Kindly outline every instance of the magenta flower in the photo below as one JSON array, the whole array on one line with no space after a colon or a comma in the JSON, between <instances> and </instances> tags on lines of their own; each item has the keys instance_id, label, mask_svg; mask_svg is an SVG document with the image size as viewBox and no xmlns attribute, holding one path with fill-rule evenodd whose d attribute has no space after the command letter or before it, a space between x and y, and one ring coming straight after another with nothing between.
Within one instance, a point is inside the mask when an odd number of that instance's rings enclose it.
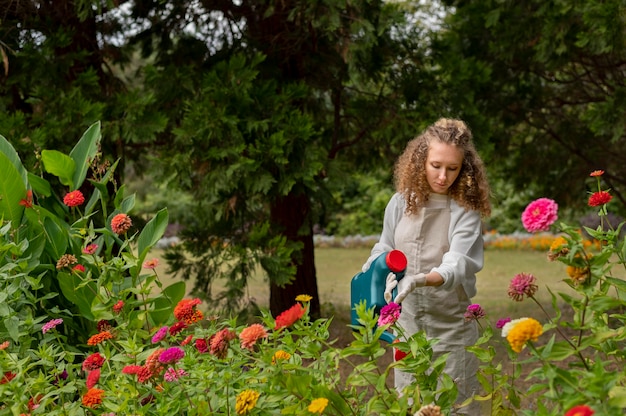
<instances>
[{"instance_id":1,"label":"magenta flower","mask_svg":"<svg viewBox=\"0 0 626 416\"><path fill-rule=\"evenodd\" d=\"M496 328L498 329L502 329L507 323L511 321L511 318L509 317L505 318L503 318L498 320L496 323Z\"/></svg>"},{"instance_id":2,"label":"magenta flower","mask_svg":"<svg viewBox=\"0 0 626 416\"><path fill-rule=\"evenodd\" d=\"M54 328L62 323L63 323L63 319L59 318L60 319L53 319L48 322L42 326L42 333L46 334L45 333Z\"/></svg>"},{"instance_id":3,"label":"magenta flower","mask_svg":"<svg viewBox=\"0 0 626 416\"><path fill-rule=\"evenodd\" d=\"M528 205L523 212L521 217L523 225L528 232L547 231L552 224L558 219L557 210L558 212L558 204L553 200L546 198L539 198Z\"/></svg>"},{"instance_id":4,"label":"magenta flower","mask_svg":"<svg viewBox=\"0 0 626 416\"><path fill-rule=\"evenodd\" d=\"M158 330L152 338L152 344L157 343L164 339L168 332L169 327L167 326L163 326Z\"/></svg>"},{"instance_id":5,"label":"magenta flower","mask_svg":"<svg viewBox=\"0 0 626 416\"><path fill-rule=\"evenodd\" d=\"M524 296L531 297L535 294L539 287L535 283L535 278L532 274L526 273L519 273L512 279L509 286L508 293L509 297L516 301L522 301Z\"/></svg>"},{"instance_id":6,"label":"magenta flower","mask_svg":"<svg viewBox=\"0 0 626 416\"><path fill-rule=\"evenodd\" d=\"M172 347L167 349L160 354L158 358L159 362L166 364L176 362L183 358L185 354L183 350L177 347Z\"/></svg>"},{"instance_id":7,"label":"magenta flower","mask_svg":"<svg viewBox=\"0 0 626 416\"><path fill-rule=\"evenodd\" d=\"M378 326L390 325L395 323L399 319L401 311L401 305L397 304L391 301L390 303L382 307L378 321Z\"/></svg>"},{"instance_id":8,"label":"magenta flower","mask_svg":"<svg viewBox=\"0 0 626 416\"><path fill-rule=\"evenodd\" d=\"M470 304L467 308L465 313L464 314L465 321L468 322L472 320L477 320L482 318L485 317L485 312L483 308L478 304Z\"/></svg>"}]
</instances>

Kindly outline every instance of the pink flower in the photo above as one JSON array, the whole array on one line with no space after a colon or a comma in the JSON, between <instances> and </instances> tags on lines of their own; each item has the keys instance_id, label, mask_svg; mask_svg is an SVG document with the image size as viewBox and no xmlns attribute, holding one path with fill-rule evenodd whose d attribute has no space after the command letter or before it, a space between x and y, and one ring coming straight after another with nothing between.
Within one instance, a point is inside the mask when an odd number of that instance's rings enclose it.
<instances>
[{"instance_id":1,"label":"pink flower","mask_svg":"<svg viewBox=\"0 0 626 416\"><path fill-rule=\"evenodd\" d=\"M181 377L189 374L184 370L182 369L176 369L169 367L166 371L164 375L164 379L169 382L177 381L176 380Z\"/></svg>"},{"instance_id":2,"label":"pink flower","mask_svg":"<svg viewBox=\"0 0 626 416\"><path fill-rule=\"evenodd\" d=\"M558 212L558 204L553 200L546 198L539 198L528 205L523 212L521 217L523 225L528 232L547 231L552 224L558 219L557 210Z\"/></svg>"},{"instance_id":3,"label":"pink flower","mask_svg":"<svg viewBox=\"0 0 626 416\"><path fill-rule=\"evenodd\" d=\"M85 254L89 254L90 255L95 254L98 248L98 245L96 244L89 244L81 251Z\"/></svg>"},{"instance_id":4,"label":"pink flower","mask_svg":"<svg viewBox=\"0 0 626 416\"><path fill-rule=\"evenodd\" d=\"M157 258L153 258L155 259L148 260L143 263L143 268L154 270L159 264L159 259Z\"/></svg>"},{"instance_id":5,"label":"pink flower","mask_svg":"<svg viewBox=\"0 0 626 416\"><path fill-rule=\"evenodd\" d=\"M267 330L260 324L252 324L242 330L239 336L241 343L241 348L246 348L252 350L258 339L265 338L268 336Z\"/></svg>"},{"instance_id":6,"label":"pink flower","mask_svg":"<svg viewBox=\"0 0 626 416\"><path fill-rule=\"evenodd\" d=\"M157 343L164 339L168 332L169 327L167 326L163 326L158 330L152 338L152 344Z\"/></svg>"},{"instance_id":7,"label":"pink flower","mask_svg":"<svg viewBox=\"0 0 626 416\"><path fill-rule=\"evenodd\" d=\"M470 304L467 308L465 313L464 314L465 321L468 322L472 320L477 320L482 318L485 317L485 312L483 308L478 304Z\"/></svg>"},{"instance_id":8,"label":"pink flower","mask_svg":"<svg viewBox=\"0 0 626 416\"><path fill-rule=\"evenodd\" d=\"M46 334L45 333L54 328L62 323L63 323L63 319L58 318L60 319L55 319L51 320L42 326L42 333Z\"/></svg>"},{"instance_id":9,"label":"pink flower","mask_svg":"<svg viewBox=\"0 0 626 416\"><path fill-rule=\"evenodd\" d=\"M84 203L85 199L81 191L77 190L67 193L63 199L64 204L68 206L69 207L73 207L81 205Z\"/></svg>"},{"instance_id":10,"label":"pink flower","mask_svg":"<svg viewBox=\"0 0 626 416\"><path fill-rule=\"evenodd\" d=\"M589 174L591 175L589 176L594 177L598 177L603 175L604 173L604 171L602 170L595 170Z\"/></svg>"},{"instance_id":11,"label":"pink flower","mask_svg":"<svg viewBox=\"0 0 626 416\"><path fill-rule=\"evenodd\" d=\"M119 235L125 234L132 226L132 220L127 214L121 213L114 216L111 221L111 228L113 232Z\"/></svg>"},{"instance_id":12,"label":"pink flower","mask_svg":"<svg viewBox=\"0 0 626 416\"><path fill-rule=\"evenodd\" d=\"M498 329L502 329L507 323L511 321L511 318L509 317L505 318L503 318L498 320L496 323L496 328Z\"/></svg>"},{"instance_id":13,"label":"pink flower","mask_svg":"<svg viewBox=\"0 0 626 416\"><path fill-rule=\"evenodd\" d=\"M229 342L237 337L235 331L224 328L211 337L209 345L210 345L210 353L220 358L224 358L227 354Z\"/></svg>"},{"instance_id":14,"label":"pink flower","mask_svg":"<svg viewBox=\"0 0 626 416\"><path fill-rule=\"evenodd\" d=\"M183 350L177 347L172 347L167 349L160 354L158 358L159 362L166 364L176 362L183 358L185 354Z\"/></svg>"},{"instance_id":15,"label":"pink flower","mask_svg":"<svg viewBox=\"0 0 626 416\"><path fill-rule=\"evenodd\" d=\"M399 319L401 311L401 305L392 302L389 303L381 308L380 316L378 320L378 326L390 325L395 323Z\"/></svg>"},{"instance_id":16,"label":"pink flower","mask_svg":"<svg viewBox=\"0 0 626 416\"><path fill-rule=\"evenodd\" d=\"M536 279L532 274L526 273L519 273L512 279L509 286L508 293L509 297L516 301L522 301L524 296L531 297L536 293L538 287L535 283Z\"/></svg>"},{"instance_id":17,"label":"pink flower","mask_svg":"<svg viewBox=\"0 0 626 416\"><path fill-rule=\"evenodd\" d=\"M86 385L88 389L95 387L95 386L98 382L100 378L101 372L102 371L98 368L89 372L87 378Z\"/></svg>"}]
</instances>

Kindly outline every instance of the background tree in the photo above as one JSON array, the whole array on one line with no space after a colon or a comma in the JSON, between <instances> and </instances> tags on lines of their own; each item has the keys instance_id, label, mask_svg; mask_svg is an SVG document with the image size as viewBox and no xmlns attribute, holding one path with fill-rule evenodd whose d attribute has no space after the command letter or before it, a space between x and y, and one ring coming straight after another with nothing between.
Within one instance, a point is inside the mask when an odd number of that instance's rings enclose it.
<instances>
[{"instance_id":1,"label":"background tree","mask_svg":"<svg viewBox=\"0 0 626 416\"><path fill-rule=\"evenodd\" d=\"M625 90L626 60L624 15L626 7L622 1L588 1L578 2L556 1L469 1L444 1L454 10L433 46L447 86L448 101L469 121L476 133L487 136L492 143L496 163L490 166L496 177L509 179L516 190L528 189L531 197L551 196L563 207L582 210L580 195L592 190L593 180L581 185L577 179L597 169L606 170L604 177L621 204L611 206L624 215L626 183Z\"/></svg>"}]
</instances>

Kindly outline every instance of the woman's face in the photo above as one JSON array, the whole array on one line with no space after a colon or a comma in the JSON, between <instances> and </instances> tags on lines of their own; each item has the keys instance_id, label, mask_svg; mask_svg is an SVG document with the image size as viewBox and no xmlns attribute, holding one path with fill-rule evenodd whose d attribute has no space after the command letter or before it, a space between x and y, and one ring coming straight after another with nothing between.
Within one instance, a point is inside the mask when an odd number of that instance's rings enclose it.
<instances>
[{"instance_id":1,"label":"woman's face","mask_svg":"<svg viewBox=\"0 0 626 416\"><path fill-rule=\"evenodd\" d=\"M460 172L463 161L463 154L457 147L441 142L437 140L433 140L430 144L428 154L426 161L426 175L428 183L433 193L440 194L447 194L450 186L454 183Z\"/></svg>"}]
</instances>

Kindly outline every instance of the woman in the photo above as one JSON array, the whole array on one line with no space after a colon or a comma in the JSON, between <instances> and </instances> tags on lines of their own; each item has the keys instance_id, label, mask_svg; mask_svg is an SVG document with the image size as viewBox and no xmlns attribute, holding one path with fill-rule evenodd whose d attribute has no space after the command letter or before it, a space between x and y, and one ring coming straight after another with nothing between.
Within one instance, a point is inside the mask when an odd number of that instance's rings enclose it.
<instances>
[{"instance_id":1,"label":"woman","mask_svg":"<svg viewBox=\"0 0 626 416\"><path fill-rule=\"evenodd\" d=\"M383 228L379 242L374 245L370 257L363 267L366 272L372 261L382 253L394 249L402 250L408 258L408 263L404 278L397 283L394 273L388 275L384 298L390 303L393 289L397 287L398 293L394 301L403 305L401 315L397 323L407 336L423 330L429 339L436 338L440 340L433 348L436 355L449 353L445 370L457 384L459 395L456 403L461 403L479 391L476 375L479 363L474 355L465 351L465 347L474 344L479 336L476 321L465 322L464 315L471 298L476 295L476 274L483 266L482 218L490 215L491 211L489 187L484 166L473 144L471 132L463 121L451 119L440 119L411 141L397 161L394 172L396 193L392 197L385 210ZM395 369L395 384L400 394L412 380L412 375ZM457 409L457 414L480 415L479 402Z\"/></svg>"}]
</instances>

